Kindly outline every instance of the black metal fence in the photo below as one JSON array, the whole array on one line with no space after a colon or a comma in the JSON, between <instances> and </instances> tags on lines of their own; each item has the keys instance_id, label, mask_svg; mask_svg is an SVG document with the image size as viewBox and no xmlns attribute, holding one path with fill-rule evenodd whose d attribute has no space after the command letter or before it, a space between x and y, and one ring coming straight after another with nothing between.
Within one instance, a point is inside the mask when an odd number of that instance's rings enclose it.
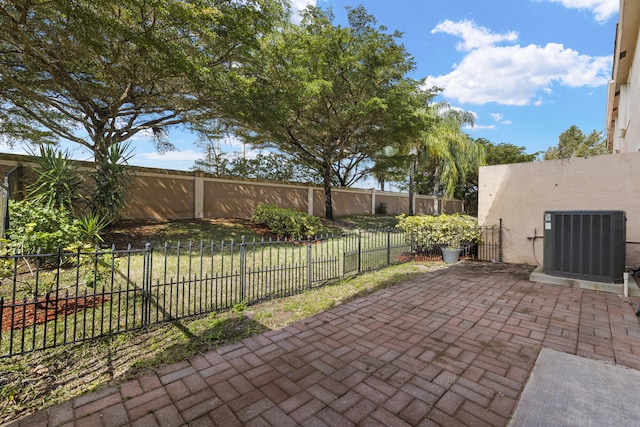
<instances>
[{"instance_id":1,"label":"black metal fence","mask_svg":"<svg viewBox=\"0 0 640 427\"><path fill-rule=\"evenodd\" d=\"M479 227L479 243L471 242L460 242L460 247L461 251L460 256L462 259L483 261L502 262L502 219L500 219L499 225ZM415 253L411 255L415 260L424 261L434 261L442 259L442 254L441 249L448 246L446 242L431 242L427 243L422 241L412 246Z\"/></svg>"},{"instance_id":2,"label":"black metal fence","mask_svg":"<svg viewBox=\"0 0 640 427\"><path fill-rule=\"evenodd\" d=\"M497 225L480 227L481 236L480 239L481 243L477 247L476 259L483 261L502 262L503 258L502 251L503 242L502 241L502 217Z\"/></svg>"},{"instance_id":3,"label":"black metal fence","mask_svg":"<svg viewBox=\"0 0 640 427\"><path fill-rule=\"evenodd\" d=\"M212 312L231 309L238 304L250 305L263 300L291 295L340 279L348 275L368 271L407 260L399 255L411 250L402 233L386 231L362 231L352 234L299 241L263 240L180 244L155 248L117 250L113 249L61 251L55 254L15 254L0 256L0 310L0 358L145 328L156 324Z\"/></svg>"},{"instance_id":4,"label":"black metal fence","mask_svg":"<svg viewBox=\"0 0 640 427\"><path fill-rule=\"evenodd\" d=\"M6 180L4 182L0 182L0 239L5 238L5 230L8 229L8 202L9 198L8 187Z\"/></svg>"},{"instance_id":5,"label":"black metal fence","mask_svg":"<svg viewBox=\"0 0 640 427\"><path fill-rule=\"evenodd\" d=\"M6 357L146 328L157 324L213 312L233 309L237 304L250 305L263 300L287 296L320 286L351 275L373 270L412 259L410 240L403 233L392 230L360 231L349 234L297 241L272 240L232 241L181 244L152 248L117 250L109 249L63 251L53 254L15 254L0 256L0 357ZM476 255L466 254L478 260L486 245L479 244ZM487 250L495 250L494 243L488 243ZM487 238L495 233L487 229Z\"/></svg>"}]
</instances>

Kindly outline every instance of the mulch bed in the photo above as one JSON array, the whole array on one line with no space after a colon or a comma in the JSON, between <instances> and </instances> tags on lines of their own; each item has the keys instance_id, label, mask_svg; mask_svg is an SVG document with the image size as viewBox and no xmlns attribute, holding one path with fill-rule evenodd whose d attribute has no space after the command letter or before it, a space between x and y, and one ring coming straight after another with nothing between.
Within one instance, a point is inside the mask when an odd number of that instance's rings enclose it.
<instances>
[{"instance_id":1,"label":"mulch bed","mask_svg":"<svg viewBox=\"0 0 640 427\"><path fill-rule=\"evenodd\" d=\"M88 308L94 308L99 306L109 299L101 296L73 297L75 298L52 299L45 297L39 297L36 301L32 300L14 302L2 306L1 331L8 331L12 329L20 329L37 324L41 324L53 320L57 317L72 314L77 311Z\"/></svg>"},{"instance_id":2,"label":"mulch bed","mask_svg":"<svg viewBox=\"0 0 640 427\"><path fill-rule=\"evenodd\" d=\"M425 255L413 254L403 254L397 256L397 260L401 262L407 261L422 262L434 262L443 261L442 255L440 254ZM477 259L473 256L467 256L461 255L459 259L462 260L474 260Z\"/></svg>"}]
</instances>

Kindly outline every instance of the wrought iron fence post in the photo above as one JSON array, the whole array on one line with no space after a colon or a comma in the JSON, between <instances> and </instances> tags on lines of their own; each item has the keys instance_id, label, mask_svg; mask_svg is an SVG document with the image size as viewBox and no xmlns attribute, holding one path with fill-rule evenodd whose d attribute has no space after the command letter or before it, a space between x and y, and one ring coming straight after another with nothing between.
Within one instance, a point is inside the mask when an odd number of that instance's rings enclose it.
<instances>
[{"instance_id":1,"label":"wrought iron fence post","mask_svg":"<svg viewBox=\"0 0 640 427\"><path fill-rule=\"evenodd\" d=\"M388 266L391 265L391 230L388 226L387 228L387 264Z\"/></svg>"},{"instance_id":2,"label":"wrought iron fence post","mask_svg":"<svg viewBox=\"0 0 640 427\"><path fill-rule=\"evenodd\" d=\"M499 242L499 249L498 247L499 253L499 262L502 262L503 249L502 248L502 229L503 229L502 225L503 221L501 217L499 220L499 238L498 236Z\"/></svg>"},{"instance_id":3,"label":"wrought iron fence post","mask_svg":"<svg viewBox=\"0 0 640 427\"><path fill-rule=\"evenodd\" d=\"M307 289L311 289L312 283L312 277L311 246L311 238L309 235L307 238Z\"/></svg>"},{"instance_id":4,"label":"wrought iron fence post","mask_svg":"<svg viewBox=\"0 0 640 427\"><path fill-rule=\"evenodd\" d=\"M142 316L142 326L145 331L151 323L151 294L152 272L152 257L153 249L150 243L146 243L143 260L143 271L142 282L143 293Z\"/></svg>"},{"instance_id":5,"label":"wrought iron fence post","mask_svg":"<svg viewBox=\"0 0 640 427\"><path fill-rule=\"evenodd\" d=\"M240 302L245 301L245 295L246 273L246 243L245 236L241 236L240 253Z\"/></svg>"},{"instance_id":6,"label":"wrought iron fence post","mask_svg":"<svg viewBox=\"0 0 640 427\"><path fill-rule=\"evenodd\" d=\"M359 228L358 231L357 252L357 269L359 275L361 273L362 255L361 233L362 232Z\"/></svg>"}]
</instances>

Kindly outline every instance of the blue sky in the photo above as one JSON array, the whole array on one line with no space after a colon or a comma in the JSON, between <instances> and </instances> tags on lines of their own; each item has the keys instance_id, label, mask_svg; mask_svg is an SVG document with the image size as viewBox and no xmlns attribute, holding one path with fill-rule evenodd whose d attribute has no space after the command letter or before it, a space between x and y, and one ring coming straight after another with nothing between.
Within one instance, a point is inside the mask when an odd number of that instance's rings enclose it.
<instances>
[{"instance_id":1,"label":"blue sky","mask_svg":"<svg viewBox=\"0 0 640 427\"><path fill-rule=\"evenodd\" d=\"M543 151L557 143L559 134L575 124L586 133L605 130L606 84L610 80L619 0L315 0L292 0L293 6L298 9L310 4L333 9L337 24L346 25L345 7L362 5L377 19L378 24L403 33L401 41L416 61L417 68L411 77L424 79L425 86L437 86L443 89L442 99L452 106L474 112L476 119L476 126L465 131L475 138L483 137L495 143L509 143L525 147L528 153ZM134 137L135 155L130 164L163 168L188 170L202 154L193 144L193 135L172 128L169 138L179 150L162 155L155 153L152 145L142 134ZM241 150L241 146L235 141L222 141L222 151L228 153ZM89 153L76 148L73 155L78 158L89 158ZM10 151L7 147L0 146L0 151ZM250 146L246 148L250 156L253 152ZM24 151L18 146L16 152Z\"/></svg>"}]
</instances>

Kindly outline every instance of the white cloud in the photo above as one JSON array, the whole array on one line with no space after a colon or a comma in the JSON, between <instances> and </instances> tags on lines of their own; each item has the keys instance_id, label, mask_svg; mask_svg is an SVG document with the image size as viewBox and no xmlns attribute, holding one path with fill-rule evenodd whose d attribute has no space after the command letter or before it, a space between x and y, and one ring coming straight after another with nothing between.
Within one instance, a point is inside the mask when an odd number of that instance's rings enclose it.
<instances>
[{"instance_id":1,"label":"white cloud","mask_svg":"<svg viewBox=\"0 0 640 427\"><path fill-rule=\"evenodd\" d=\"M243 140L240 138L234 135L226 135L225 137L221 139L221 144L225 145L234 149L242 149L244 144Z\"/></svg>"},{"instance_id":2,"label":"white cloud","mask_svg":"<svg viewBox=\"0 0 640 427\"><path fill-rule=\"evenodd\" d=\"M506 120L504 119L504 115L500 113L490 113L490 115L494 120L495 121L501 124L505 124L507 125L512 124L512 121L510 120Z\"/></svg>"},{"instance_id":3,"label":"white cloud","mask_svg":"<svg viewBox=\"0 0 640 427\"><path fill-rule=\"evenodd\" d=\"M605 22L619 11L619 0L548 0L548 1L562 4L564 7L572 9L586 9L592 12L596 20L601 23Z\"/></svg>"},{"instance_id":4,"label":"white cloud","mask_svg":"<svg viewBox=\"0 0 640 427\"><path fill-rule=\"evenodd\" d=\"M496 46L500 42L515 42L518 34L511 32L501 35L492 32L469 21L454 22L446 21L437 26L433 31L455 35L463 39L458 45L458 49L468 52L459 64L455 65L449 74L427 77L424 83L425 87L437 86L444 90L444 96L462 103L484 104L492 102L507 105L525 105L541 103L541 99L536 99L540 92L549 93L554 84L572 87L601 86L608 82L611 66L611 57L594 57L582 54L561 44L552 43L542 46L532 44L525 46L514 44L503 46Z\"/></svg>"},{"instance_id":5,"label":"white cloud","mask_svg":"<svg viewBox=\"0 0 640 427\"><path fill-rule=\"evenodd\" d=\"M465 128L472 130L470 131L485 130L492 130L496 129L496 126L493 124L489 125L479 125L469 126Z\"/></svg>"},{"instance_id":6,"label":"white cloud","mask_svg":"<svg viewBox=\"0 0 640 427\"><path fill-rule=\"evenodd\" d=\"M488 46L504 41L516 41L518 37L518 33L511 31L503 35L494 33L485 27L477 26L474 22L465 20L466 21L454 22L449 20L445 20L434 28L431 32L433 34L440 32L460 37L463 40L455 46L458 50L467 51Z\"/></svg>"},{"instance_id":7,"label":"white cloud","mask_svg":"<svg viewBox=\"0 0 640 427\"><path fill-rule=\"evenodd\" d=\"M304 9L309 5L314 6L316 5L316 0L291 0L292 15L291 19L293 23L299 24L301 20L300 12Z\"/></svg>"}]
</instances>

